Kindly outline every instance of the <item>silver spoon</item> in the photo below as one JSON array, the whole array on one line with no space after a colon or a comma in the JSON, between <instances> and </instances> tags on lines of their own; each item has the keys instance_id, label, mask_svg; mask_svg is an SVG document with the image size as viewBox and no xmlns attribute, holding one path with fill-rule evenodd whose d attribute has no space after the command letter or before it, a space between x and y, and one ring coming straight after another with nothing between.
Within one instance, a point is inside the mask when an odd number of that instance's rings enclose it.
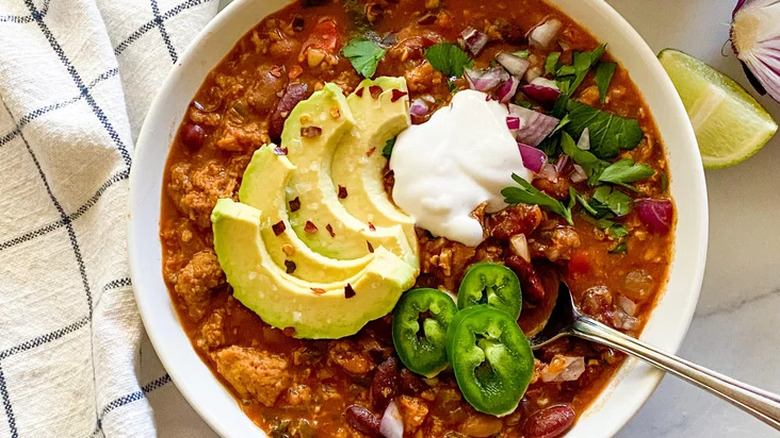
<instances>
[{"instance_id":1,"label":"silver spoon","mask_svg":"<svg viewBox=\"0 0 780 438\"><path fill-rule=\"evenodd\" d=\"M665 353L649 345L609 327L588 316L581 314L574 303L570 290L564 282L560 281L556 302L547 325L530 339L532 349L538 349L563 336L575 336L607 346L639 358L662 370L666 371L715 394L746 411L775 429L780 430L780 396L743 383L695 364L673 355Z\"/></svg>"}]
</instances>

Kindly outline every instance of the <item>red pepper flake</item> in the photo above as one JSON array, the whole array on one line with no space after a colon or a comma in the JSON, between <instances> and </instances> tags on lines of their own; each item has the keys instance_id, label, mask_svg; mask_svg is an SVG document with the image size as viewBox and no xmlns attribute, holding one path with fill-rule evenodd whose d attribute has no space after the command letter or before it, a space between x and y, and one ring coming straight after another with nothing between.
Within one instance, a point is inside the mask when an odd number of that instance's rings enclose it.
<instances>
[{"instance_id":1,"label":"red pepper flake","mask_svg":"<svg viewBox=\"0 0 780 438\"><path fill-rule=\"evenodd\" d=\"M365 88L360 88L355 92L356 96L357 96L362 98L364 93Z\"/></svg>"},{"instance_id":2,"label":"red pepper flake","mask_svg":"<svg viewBox=\"0 0 780 438\"><path fill-rule=\"evenodd\" d=\"M274 149L274 154L281 156L284 156L288 154L288 149L285 147L276 146Z\"/></svg>"},{"instance_id":3,"label":"red pepper flake","mask_svg":"<svg viewBox=\"0 0 780 438\"><path fill-rule=\"evenodd\" d=\"M366 154L367 157L371 157L375 151L376 149L376 147L373 147L369 149Z\"/></svg>"},{"instance_id":4,"label":"red pepper flake","mask_svg":"<svg viewBox=\"0 0 780 438\"><path fill-rule=\"evenodd\" d=\"M372 231L376 231L376 228L372 222L368 222L369 229Z\"/></svg>"},{"instance_id":5,"label":"red pepper flake","mask_svg":"<svg viewBox=\"0 0 780 438\"><path fill-rule=\"evenodd\" d=\"M284 263L286 268L286 273L289 274L293 274L298 266L292 261L288 260L287 259Z\"/></svg>"},{"instance_id":6,"label":"red pepper flake","mask_svg":"<svg viewBox=\"0 0 780 438\"><path fill-rule=\"evenodd\" d=\"M296 329L293 327L285 327L282 331L284 335L288 336L289 337L294 337L296 333Z\"/></svg>"},{"instance_id":7,"label":"red pepper flake","mask_svg":"<svg viewBox=\"0 0 780 438\"><path fill-rule=\"evenodd\" d=\"M275 235L278 236L286 230L286 226L284 222L283 221L279 221L279 222L273 225L272 224L272 229Z\"/></svg>"},{"instance_id":8,"label":"red pepper flake","mask_svg":"<svg viewBox=\"0 0 780 438\"><path fill-rule=\"evenodd\" d=\"M368 250L370 253L374 253L374 248L372 244L368 241L366 241Z\"/></svg>"},{"instance_id":9,"label":"red pepper flake","mask_svg":"<svg viewBox=\"0 0 780 438\"><path fill-rule=\"evenodd\" d=\"M329 224L327 224L326 227L326 229L332 238L335 237L335 234L331 225Z\"/></svg>"},{"instance_id":10,"label":"red pepper flake","mask_svg":"<svg viewBox=\"0 0 780 438\"><path fill-rule=\"evenodd\" d=\"M310 138L319 137L322 133L322 128L315 126L308 126L306 127L301 127L300 132L301 137Z\"/></svg>"},{"instance_id":11,"label":"red pepper flake","mask_svg":"<svg viewBox=\"0 0 780 438\"><path fill-rule=\"evenodd\" d=\"M346 187L339 185L338 186L338 195L337 195L339 199L343 199L347 198L348 194Z\"/></svg>"},{"instance_id":12,"label":"red pepper flake","mask_svg":"<svg viewBox=\"0 0 780 438\"><path fill-rule=\"evenodd\" d=\"M317 232L318 231L318 227L312 222L311 221L307 221L305 225L304 230L306 233L312 234Z\"/></svg>"},{"instance_id":13,"label":"red pepper flake","mask_svg":"<svg viewBox=\"0 0 780 438\"><path fill-rule=\"evenodd\" d=\"M299 199L299 197L295 198L289 202L289 207L291 212L294 212L300 209L301 203Z\"/></svg>"},{"instance_id":14,"label":"red pepper flake","mask_svg":"<svg viewBox=\"0 0 780 438\"><path fill-rule=\"evenodd\" d=\"M369 87L369 91L372 97L372 98L376 99L380 96L383 91L381 87L377 85L373 85Z\"/></svg>"},{"instance_id":15,"label":"red pepper flake","mask_svg":"<svg viewBox=\"0 0 780 438\"><path fill-rule=\"evenodd\" d=\"M345 285L344 294L346 299L349 299L355 296L356 294L351 284L347 283L346 287Z\"/></svg>"},{"instance_id":16,"label":"red pepper flake","mask_svg":"<svg viewBox=\"0 0 780 438\"><path fill-rule=\"evenodd\" d=\"M403 97L408 95L408 93L406 92L400 91L402 90L393 89L392 92L391 102L395 102Z\"/></svg>"},{"instance_id":17,"label":"red pepper flake","mask_svg":"<svg viewBox=\"0 0 780 438\"><path fill-rule=\"evenodd\" d=\"M321 295L326 293L326 290L319 288L311 288L312 292L316 295Z\"/></svg>"}]
</instances>

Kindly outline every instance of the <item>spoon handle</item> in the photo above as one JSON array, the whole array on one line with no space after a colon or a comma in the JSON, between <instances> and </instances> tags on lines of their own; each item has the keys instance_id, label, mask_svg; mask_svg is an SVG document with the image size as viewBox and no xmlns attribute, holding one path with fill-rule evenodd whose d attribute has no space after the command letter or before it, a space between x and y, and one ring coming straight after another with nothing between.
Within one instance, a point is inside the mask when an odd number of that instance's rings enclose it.
<instances>
[{"instance_id":1,"label":"spoon handle","mask_svg":"<svg viewBox=\"0 0 780 438\"><path fill-rule=\"evenodd\" d=\"M573 334L579 337L605 345L639 358L657 367L711 392L739 407L774 428L780 431L780 396L746 384L673 355L665 353L651 346L607 326L589 317L581 316L576 319L571 328Z\"/></svg>"}]
</instances>

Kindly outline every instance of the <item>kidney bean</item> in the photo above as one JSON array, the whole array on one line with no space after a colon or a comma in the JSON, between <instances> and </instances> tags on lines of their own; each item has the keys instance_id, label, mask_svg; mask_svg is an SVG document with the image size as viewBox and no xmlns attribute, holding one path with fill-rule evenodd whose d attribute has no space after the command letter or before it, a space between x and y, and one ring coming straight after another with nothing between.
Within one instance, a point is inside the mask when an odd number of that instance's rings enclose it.
<instances>
[{"instance_id":1,"label":"kidney bean","mask_svg":"<svg viewBox=\"0 0 780 438\"><path fill-rule=\"evenodd\" d=\"M182 129L180 133L181 139L184 144L188 147L194 149L198 149L202 147L205 141L206 134L204 129L199 125L191 123L187 123Z\"/></svg>"},{"instance_id":2,"label":"kidney bean","mask_svg":"<svg viewBox=\"0 0 780 438\"><path fill-rule=\"evenodd\" d=\"M575 418L575 412L568 404L560 404L548 407L538 411L531 415L526 421L524 427L526 438L556 438L561 436L573 425Z\"/></svg>"},{"instance_id":3,"label":"kidney bean","mask_svg":"<svg viewBox=\"0 0 780 438\"><path fill-rule=\"evenodd\" d=\"M426 389L425 383L417 376L412 372L406 368L402 368L399 375L400 387L402 393L408 395L416 395L420 393Z\"/></svg>"},{"instance_id":4,"label":"kidney bean","mask_svg":"<svg viewBox=\"0 0 780 438\"><path fill-rule=\"evenodd\" d=\"M519 234L529 234L536 229L541 221L542 217L541 211L538 206L534 206L522 204L510 207L500 212L490 216L488 222L488 228L491 236L500 240L508 240L512 237Z\"/></svg>"},{"instance_id":5,"label":"kidney bean","mask_svg":"<svg viewBox=\"0 0 780 438\"><path fill-rule=\"evenodd\" d=\"M288 85L285 89L284 93L277 103L276 107L270 116L269 123L269 135L272 139L277 140L281 137L282 130L286 119L289 114L297 104L309 96L309 88L307 84L303 83L294 83Z\"/></svg>"},{"instance_id":6,"label":"kidney bean","mask_svg":"<svg viewBox=\"0 0 780 438\"><path fill-rule=\"evenodd\" d=\"M398 388L398 360L393 356L391 356L383 362L377 367L370 389L371 399L375 408L382 411L388 404L391 399L396 395Z\"/></svg>"},{"instance_id":7,"label":"kidney bean","mask_svg":"<svg viewBox=\"0 0 780 438\"><path fill-rule=\"evenodd\" d=\"M509 254L505 260L505 264L517 274L521 283L522 287L523 298L534 304L538 304L544 301L545 291L542 281L532 264L516 254Z\"/></svg>"},{"instance_id":8,"label":"kidney bean","mask_svg":"<svg viewBox=\"0 0 780 438\"><path fill-rule=\"evenodd\" d=\"M380 419L368 409L359 405L350 405L345 412L345 416L348 424L357 431L372 437L380 437Z\"/></svg>"}]
</instances>

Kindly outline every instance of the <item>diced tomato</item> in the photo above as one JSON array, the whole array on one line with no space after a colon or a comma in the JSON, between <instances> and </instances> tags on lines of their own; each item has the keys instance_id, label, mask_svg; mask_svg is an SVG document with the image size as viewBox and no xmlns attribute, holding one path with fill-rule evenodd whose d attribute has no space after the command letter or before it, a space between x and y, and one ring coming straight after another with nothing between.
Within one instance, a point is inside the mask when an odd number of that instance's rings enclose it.
<instances>
[{"instance_id":1,"label":"diced tomato","mask_svg":"<svg viewBox=\"0 0 780 438\"><path fill-rule=\"evenodd\" d=\"M339 33L336 22L330 18L322 18L312 29L312 31L309 37L303 46L303 52L310 48L321 50L331 54L335 53L339 45Z\"/></svg>"},{"instance_id":2,"label":"diced tomato","mask_svg":"<svg viewBox=\"0 0 780 438\"><path fill-rule=\"evenodd\" d=\"M584 274L589 272L591 268L589 258L587 251L583 250L575 250L572 254L568 264L568 270L570 274L575 275L580 274Z\"/></svg>"}]
</instances>

